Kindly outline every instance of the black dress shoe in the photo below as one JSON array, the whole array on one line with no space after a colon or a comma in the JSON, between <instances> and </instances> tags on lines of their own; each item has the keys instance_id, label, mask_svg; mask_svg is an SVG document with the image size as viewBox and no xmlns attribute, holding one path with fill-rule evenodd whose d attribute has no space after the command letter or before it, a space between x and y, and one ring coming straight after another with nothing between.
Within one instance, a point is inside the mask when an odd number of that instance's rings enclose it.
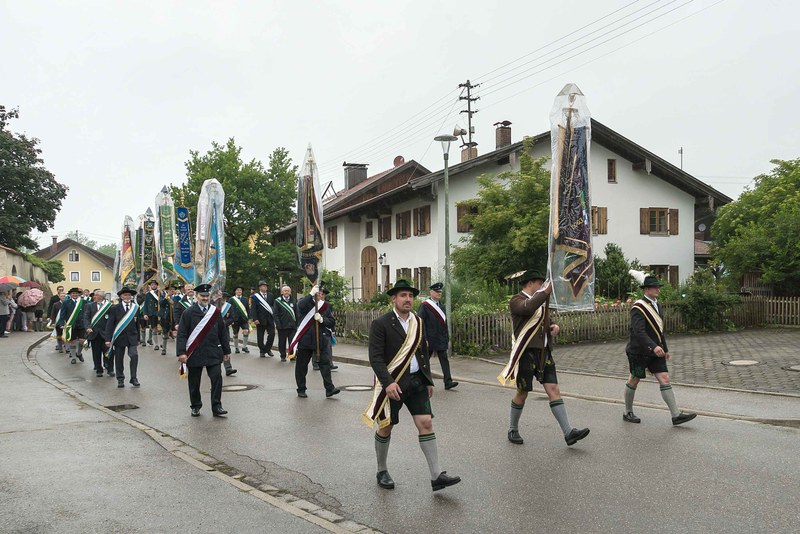
<instances>
[{"instance_id":1,"label":"black dress shoe","mask_svg":"<svg viewBox=\"0 0 800 534\"><path fill-rule=\"evenodd\" d=\"M334 364L331 365L331 370L335 370L338 369L338 366Z\"/></svg>"},{"instance_id":2,"label":"black dress shoe","mask_svg":"<svg viewBox=\"0 0 800 534\"><path fill-rule=\"evenodd\" d=\"M623 415L623 421L631 423L640 423L641 419L632 412L625 412Z\"/></svg>"},{"instance_id":3,"label":"black dress shoe","mask_svg":"<svg viewBox=\"0 0 800 534\"><path fill-rule=\"evenodd\" d=\"M448 390L457 387L459 383L456 381L450 380L450 381L445 383L445 389Z\"/></svg>"},{"instance_id":4,"label":"black dress shoe","mask_svg":"<svg viewBox=\"0 0 800 534\"><path fill-rule=\"evenodd\" d=\"M672 418L672 423L676 426L682 424L691 420L695 418L698 414L690 413L680 412L678 416Z\"/></svg>"},{"instance_id":5,"label":"black dress shoe","mask_svg":"<svg viewBox=\"0 0 800 534\"><path fill-rule=\"evenodd\" d=\"M117 387L120 388L124 388L125 384L124 386L124 381L118 381Z\"/></svg>"},{"instance_id":6,"label":"black dress shoe","mask_svg":"<svg viewBox=\"0 0 800 534\"><path fill-rule=\"evenodd\" d=\"M213 411L213 416L216 417L222 417L227 415L228 411L222 408L216 409L218 410Z\"/></svg>"},{"instance_id":7,"label":"black dress shoe","mask_svg":"<svg viewBox=\"0 0 800 534\"><path fill-rule=\"evenodd\" d=\"M116 376L115 375L115 372L113 371L107 371L107 376L112 377Z\"/></svg>"},{"instance_id":8,"label":"black dress shoe","mask_svg":"<svg viewBox=\"0 0 800 534\"><path fill-rule=\"evenodd\" d=\"M573 428L565 437L565 440L568 446L570 446L585 438L589 434L590 430L588 428L582 429Z\"/></svg>"},{"instance_id":9,"label":"black dress shoe","mask_svg":"<svg viewBox=\"0 0 800 534\"><path fill-rule=\"evenodd\" d=\"M159 350L160 346L159 345L155 345L154 348L154 350L157 350L155 351Z\"/></svg>"},{"instance_id":10,"label":"black dress shoe","mask_svg":"<svg viewBox=\"0 0 800 534\"><path fill-rule=\"evenodd\" d=\"M274 357L274 354L269 350L265 353L270 357Z\"/></svg>"},{"instance_id":11,"label":"black dress shoe","mask_svg":"<svg viewBox=\"0 0 800 534\"><path fill-rule=\"evenodd\" d=\"M319 365L314 365L312 366L314 371L319 371L320 369Z\"/></svg>"},{"instance_id":12,"label":"black dress shoe","mask_svg":"<svg viewBox=\"0 0 800 534\"><path fill-rule=\"evenodd\" d=\"M96 376L99 377L103 377L103 371L96 371Z\"/></svg>"},{"instance_id":13,"label":"black dress shoe","mask_svg":"<svg viewBox=\"0 0 800 534\"><path fill-rule=\"evenodd\" d=\"M166 355L166 349L162 349L161 354L162 355Z\"/></svg>"},{"instance_id":14,"label":"black dress shoe","mask_svg":"<svg viewBox=\"0 0 800 534\"><path fill-rule=\"evenodd\" d=\"M191 415L192 417L196 417L200 416L200 408L192 408L191 411Z\"/></svg>"},{"instance_id":15,"label":"black dress shoe","mask_svg":"<svg viewBox=\"0 0 800 534\"><path fill-rule=\"evenodd\" d=\"M240 353L240 349L236 348L235 349L235 354L239 354Z\"/></svg>"},{"instance_id":16,"label":"black dress shoe","mask_svg":"<svg viewBox=\"0 0 800 534\"><path fill-rule=\"evenodd\" d=\"M446 474L446 471L442 471L436 480L431 480L432 490L437 491L456 484L461 481L460 477L456 476L452 477Z\"/></svg>"},{"instance_id":17,"label":"black dress shoe","mask_svg":"<svg viewBox=\"0 0 800 534\"><path fill-rule=\"evenodd\" d=\"M248 353L250 352L248 348L247 349L246 347L241 349L243 353Z\"/></svg>"},{"instance_id":18,"label":"black dress shoe","mask_svg":"<svg viewBox=\"0 0 800 534\"><path fill-rule=\"evenodd\" d=\"M395 489L395 484L388 472L384 470L379 472L376 474L377 482L379 486L385 489Z\"/></svg>"},{"instance_id":19,"label":"black dress shoe","mask_svg":"<svg viewBox=\"0 0 800 534\"><path fill-rule=\"evenodd\" d=\"M81 354L77 354L76 356L79 361L83 363L84 361L84 359Z\"/></svg>"},{"instance_id":20,"label":"black dress shoe","mask_svg":"<svg viewBox=\"0 0 800 534\"><path fill-rule=\"evenodd\" d=\"M140 384L138 380L139 379L133 378L130 381L130 383L135 387L140 387Z\"/></svg>"},{"instance_id":21,"label":"black dress shoe","mask_svg":"<svg viewBox=\"0 0 800 534\"><path fill-rule=\"evenodd\" d=\"M71 360L71 364L76 364L77 362L75 358L72 358Z\"/></svg>"},{"instance_id":22,"label":"black dress shoe","mask_svg":"<svg viewBox=\"0 0 800 534\"><path fill-rule=\"evenodd\" d=\"M266 356L266 354L265 353L261 353L260 356L261 358L265 358Z\"/></svg>"},{"instance_id":23,"label":"black dress shoe","mask_svg":"<svg viewBox=\"0 0 800 534\"><path fill-rule=\"evenodd\" d=\"M237 369L228 369L230 370L226 370L226 376L230 376L236 373L237 373Z\"/></svg>"},{"instance_id":24,"label":"black dress shoe","mask_svg":"<svg viewBox=\"0 0 800 534\"><path fill-rule=\"evenodd\" d=\"M298 390L297 395L301 398L307 398L308 396L305 390Z\"/></svg>"},{"instance_id":25,"label":"black dress shoe","mask_svg":"<svg viewBox=\"0 0 800 534\"><path fill-rule=\"evenodd\" d=\"M340 393L340 390L337 388L333 388L335 389L326 392L326 397L331 397Z\"/></svg>"},{"instance_id":26,"label":"black dress shoe","mask_svg":"<svg viewBox=\"0 0 800 534\"><path fill-rule=\"evenodd\" d=\"M520 435L518 431L519 430L509 430L508 433L508 440L513 443L516 444L523 444L523 439Z\"/></svg>"},{"instance_id":27,"label":"black dress shoe","mask_svg":"<svg viewBox=\"0 0 800 534\"><path fill-rule=\"evenodd\" d=\"M286 362L287 360L285 356L283 357L281 357L280 361L282 362Z\"/></svg>"}]
</instances>

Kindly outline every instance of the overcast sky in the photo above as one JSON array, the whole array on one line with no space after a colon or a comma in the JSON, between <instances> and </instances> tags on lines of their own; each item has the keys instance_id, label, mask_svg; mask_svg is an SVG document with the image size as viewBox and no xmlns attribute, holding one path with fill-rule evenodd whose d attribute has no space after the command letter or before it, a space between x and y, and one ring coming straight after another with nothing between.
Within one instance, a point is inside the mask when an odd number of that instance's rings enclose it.
<instances>
[{"instance_id":1,"label":"overcast sky","mask_svg":"<svg viewBox=\"0 0 800 534\"><path fill-rule=\"evenodd\" d=\"M494 121L512 120L513 141L548 130L551 102L566 82L574 82L583 90L593 117L649 150L678 165L683 146L683 169L735 199L754 176L770 170L770 158L799 158L800 65L797 40L800 2L789 0L613 0L488 2L481 0L390 2L363 1L207 2L57 2L0 0L0 48L3 52L0 104L19 108L21 118L11 123L12 130L40 138L46 167L70 188L53 231L37 236L41 245L76 228L101 243L116 241L124 216L142 214L164 184L184 182L189 150L203 151L234 136L246 159L266 160L275 147L286 147L297 163L311 141L322 170L322 179L342 188L342 160L369 164L370 175L389 168L397 154L418 161L431 170L441 169L441 150L429 140L466 122L457 86L468 79L481 83L474 122L479 154L494 150Z\"/></svg>"}]
</instances>

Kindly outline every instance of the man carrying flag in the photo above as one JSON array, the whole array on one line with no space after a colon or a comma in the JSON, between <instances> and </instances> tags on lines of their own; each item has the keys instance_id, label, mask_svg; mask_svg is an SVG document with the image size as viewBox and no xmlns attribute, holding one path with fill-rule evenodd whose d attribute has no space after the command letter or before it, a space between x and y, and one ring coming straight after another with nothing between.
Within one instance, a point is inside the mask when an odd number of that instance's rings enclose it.
<instances>
[{"instance_id":1,"label":"man carrying flag","mask_svg":"<svg viewBox=\"0 0 800 534\"><path fill-rule=\"evenodd\" d=\"M223 409L221 401L222 387L221 363L230 359L230 351L228 331L219 308L210 304L210 294L212 287L206 283L196 287L197 302L182 314L178 328L177 343L178 360L188 368L188 383L191 412L192 417L199 417L202 404L200 385L204 367L211 382L211 394L212 412L215 417L225 416L228 412Z\"/></svg>"},{"instance_id":2,"label":"man carrying flag","mask_svg":"<svg viewBox=\"0 0 800 534\"><path fill-rule=\"evenodd\" d=\"M329 291L314 285L309 295L300 300L297 305L298 310L304 317L296 334L290 346L290 352L294 353L295 346L297 357L295 371L298 398L306 398L306 379L309 363L314 353L318 350L317 358L327 397L336 395L341 392L333 383L331 378L330 337L325 335L321 332L317 341L316 330L333 329L336 323L330 305L322 299L321 295Z\"/></svg>"},{"instance_id":3,"label":"man carrying flag","mask_svg":"<svg viewBox=\"0 0 800 534\"><path fill-rule=\"evenodd\" d=\"M114 362L118 388L123 388L125 379L124 366L124 355L127 348L130 361L130 382L135 388L140 386L137 376L138 360L138 345L140 334L137 318L139 310L138 304L132 300L137 290L124 286L118 293L121 301L110 308L105 331L106 347L110 348L108 356L114 358Z\"/></svg>"},{"instance_id":4,"label":"man carrying flag","mask_svg":"<svg viewBox=\"0 0 800 534\"><path fill-rule=\"evenodd\" d=\"M73 356L71 361L72 365L76 363L76 358L82 362L84 361L82 355L83 341L86 337L86 325L83 310L85 302L81 297L81 291L78 287L69 289L69 296L63 303L60 312L59 318L56 325L63 327L63 336L69 352L69 345L73 343L74 349Z\"/></svg>"},{"instance_id":5,"label":"man carrying flag","mask_svg":"<svg viewBox=\"0 0 800 534\"><path fill-rule=\"evenodd\" d=\"M87 339L91 345L94 367L97 377L103 377L104 366L109 376L113 376L113 361L108 365L103 365L107 350L105 346L105 329L109 311L112 306L111 302L105 300L105 293L99 289L95 289L93 297L93 302L85 304L85 323L88 325L86 330L87 334Z\"/></svg>"},{"instance_id":6,"label":"man carrying flag","mask_svg":"<svg viewBox=\"0 0 800 534\"><path fill-rule=\"evenodd\" d=\"M220 309L220 313L223 319L226 328L226 332L229 332L228 328L232 324L234 316L234 310L233 306L229 300L230 296L228 293L223 291L219 294L219 298L213 304ZM237 369L233 368L230 358L223 360L226 376L230 376L237 373Z\"/></svg>"}]
</instances>

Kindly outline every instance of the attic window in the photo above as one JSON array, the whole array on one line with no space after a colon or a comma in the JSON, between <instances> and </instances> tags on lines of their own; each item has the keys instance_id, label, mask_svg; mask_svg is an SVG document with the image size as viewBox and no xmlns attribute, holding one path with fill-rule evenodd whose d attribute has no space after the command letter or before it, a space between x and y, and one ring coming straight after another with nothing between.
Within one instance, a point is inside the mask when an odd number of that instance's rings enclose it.
<instances>
[{"instance_id":1,"label":"attic window","mask_svg":"<svg viewBox=\"0 0 800 534\"><path fill-rule=\"evenodd\" d=\"M79 262L80 260L80 255L77 250L74 249L70 251L69 256L69 261L72 262Z\"/></svg>"}]
</instances>

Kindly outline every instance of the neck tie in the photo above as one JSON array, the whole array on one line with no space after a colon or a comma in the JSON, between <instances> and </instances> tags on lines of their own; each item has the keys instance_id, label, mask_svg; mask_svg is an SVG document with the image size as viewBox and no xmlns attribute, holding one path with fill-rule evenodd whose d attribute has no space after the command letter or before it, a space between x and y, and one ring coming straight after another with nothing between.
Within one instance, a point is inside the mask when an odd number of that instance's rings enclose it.
<instances>
[{"instance_id":1,"label":"neck tie","mask_svg":"<svg viewBox=\"0 0 800 534\"><path fill-rule=\"evenodd\" d=\"M128 312L129 310L129 303L125 303L125 311Z\"/></svg>"}]
</instances>

